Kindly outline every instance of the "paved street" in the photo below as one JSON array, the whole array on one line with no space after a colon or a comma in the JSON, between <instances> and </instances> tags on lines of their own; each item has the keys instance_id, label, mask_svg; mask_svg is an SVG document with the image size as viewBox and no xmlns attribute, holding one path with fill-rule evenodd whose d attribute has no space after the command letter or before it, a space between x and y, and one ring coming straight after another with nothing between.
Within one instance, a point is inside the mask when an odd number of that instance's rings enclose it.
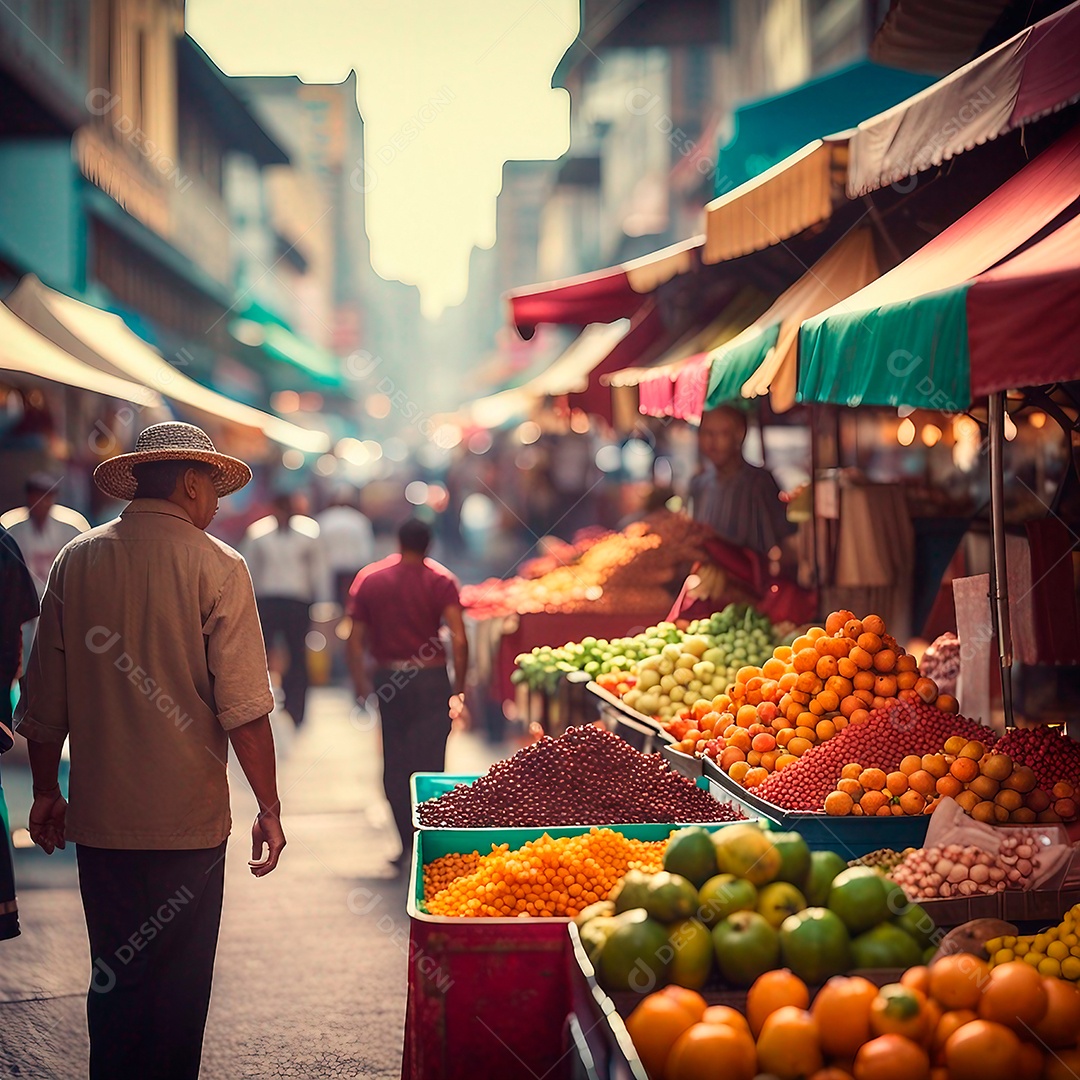
<instances>
[{"instance_id":1,"label":"paved street","mask_svg":"<svg viewBox=\"0 0 1080 1080\"><path fill-rule=\"evenodd\" d=\"M307 728L294 740L281 737L281 787L289 845L275 874L258 881L247 873L247 830L255 804L241 777L234 777L234 832L228 855L224 917L203 1060L204 1080L290 1077L318 1079L342 1077L391 1078L399 1076L406 993L406 960L400 941L407 939L406 879L395 877L387 861L398 852L389 810L382 798L377 726L350 716L350 700L342 690L315 690ZM17 851L23 935L0 946L0 1079L73 1080L86 1076L85 990L89 960L77 889L72 848L49 859L35 848ZM448 771L481 772L497 755L471 735L453 735L448 750ZM13 769L4 775L14 824L24 820L28 775Z\"/></svg>"}]
</instances>

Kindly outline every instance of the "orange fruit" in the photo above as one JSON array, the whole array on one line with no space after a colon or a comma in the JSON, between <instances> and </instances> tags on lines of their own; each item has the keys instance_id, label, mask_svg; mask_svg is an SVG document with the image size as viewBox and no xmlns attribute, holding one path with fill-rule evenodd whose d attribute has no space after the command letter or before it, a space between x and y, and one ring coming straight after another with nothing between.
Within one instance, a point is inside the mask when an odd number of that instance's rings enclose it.
<instances>
[{"instance_id":1,"label":"orange fruit","mask_svg":"<svg viewBox=\"0 0 1080 1080\"><path fill-rule=\"evenodd\" d=\"M850 655L846 655L838 659L838 675L847 679L852 679L859 670L858 666L850 659Z\"/></svg>"},{"instance_id":2,"label":"orange fruit","mask_svg":"<svg viewBox=\"0 0 1080 1080\"><path fill-rule=\"evenodd\" d=\"M792 659L792 667L796 673L805 673L812 672L816 666L819 656L812 644L809 648L804 648L795 653Z\"/></svg>"},{"instance_id":3,"label":"orange fruit","mask_svg":"<svg viewBox=\"0 0 1080 1080\"><path fill-rule=\"evenodd\" d=\"M875 768L869 768L863 770L859 777L859 782L865 789L870 790L880 791L885 788L887 781L887 776L883 770Z\"/></svg>"},{"instance_id":4,"label":"orange fruit","mask_svg":"<svg viewBox=\"0 0 1080 1080\"><path fill-rule=\"evenodd\" d=\"M881 988L871 1006L870 1021L872 1030L876 1035L895 1034L917 1041L923 1038L927 1028L926 997L920 990L895 982Z\"/></svg>"},{"instance_id":5,"label":"orange fruit","mask_svg":"<svg viewBox=\"0 0 1080 1080\"><path fill-rule=\"evenodd\" d=\"M925 996L929 996L929 969L924 965L918 965L906 970L901 977L900 984L919 991Z\"/></svg>"},{"instance_id":6,"label":"orange fruit","mask_svg":"<svg viewBox=\"0 0 1080 1080\"><path fill-rule=\"evenodd\" d=\"M898 656L896 671L904 673L917 671L917 663L915 657L909 654L902 654Z\"/></svg>"},{"instance_id":7,"label":"orange fruit","mask_svg":"<svg viewBox=\"0 0 1080 1080\"><path fill-rule=\"evenodd\" d=\"M840 703L840 711L843 716L850 718L853 713L862 709L863 705L860 699L856 698L853 694L849 694L842 699Z\"/></svg>"},{"instance_id":8,"label":"orange fruit","mask_svg":"<svg viewBox=\"0 0 1080 1080\"><path fill-rule=\"evenodd\" d=\"M697 991L673 984L666 987L660 992L673 999L691 1013L696 1021L701 1021L708 1007L704 998Z\"/></svg>"},{"instance_id":9,"label":"orange fruit","mask_svg":"<svg viewBox=\"0 0 1080 1080\"><path fill-rule=\"evenodd\" d=\"M860 671L869 671L874 665L874 656L859 646L855 646L850 652L848 657Z\"/></svg>"},{"instance_id":10,"label":"orange fruit","mask_svg":"<svg viewBox=\"0 0 1080 1080\"><path fill-rule=\"evenodd\" d=\"M1034 1027L1034 1035L1043 1043L1052 1048L1062 1048L1076 1045L1080 1024L1080 988L1059 978L1043 978L1043 985L1047 998L1047 1008L1043 1017Z\"/></svg>"},{"instance_id":11,"label":"orange fruit","mask_svg":"<svg viewBox=\"0 0 1080 1080\"><path fill-rule=\"evenodd\" d=\"M884 634L886 629L884 621L879 615L873 614L865 616L862 620L864 631L868 633L872 633L880 636Z\"/></svg>"},{"instance_id":12,"label":"orange fruit","mask_svg":"<svg viewBox=\"0 0 1080 1080\"><path fill-rule=\"evenodd\" d=\"M940 778L946 775L948 771L948 765L943 754L928 754L922 756L922 768L936 778Z\"/></svg>"},{"instance_id":13,"label":"orange fruit","mask_svg":"<svg viewBox=\"0 0 1080 1080\"><path fill-rule=\"evenodd\" d=\"M777 969L765 973L756 980L747 992L746 1015L751 1030L755 1037L759 1035L768 1016L783 1006L792 1006L804 1010L809 1006L809 992L805 983L788 969Z\"/></svg>"},{"instance_id":14,"label":"orange fruit","mask_svg":"<svg viewBox=\"0 0 1080 1080\"><path fill-rule=\"evenodd\" d=\"M928 1080L930 1073L930 1062L926 1051L915 1042L896 1034L885 1034L863 1045L856 1055L854 1067L854 1080Z\"/></svg>"},{"instance_id":15,"label":"orange fruit","mask_svg":"<svg viewBox=\"0 0 1080 1080\"><path fill-rule=\"evenodd\" d=\"M918 674L914 671L897 671L895 678L898 690L909 690L914 688L918 680Z\"/></svg>"},{"instance_id":16,"label":"orange fruit","mask_svg":"<svg viewBox=\"0 0 1080 1080\"><path fill-rule=\"evenodd\" d=\"M929 967L929 994L947 1010L976 1009L982 993L982 989L990 977L990 969L986 962L971 954L960 953L942 956Z\"/></svg>"},{"instance_id":17,"label":"orange fruit","mask_svg":"<svg viewBox=\"0 0 1080 1080\"><path fill-rule=\"evenodd\" d=\"M626 1020L626 1028L634 1044L636 1050L650 1076L663 1076L671 1050L682 1035L696 1024L697 1020L694 1014L672 996L660 992L652 994L642 1000Z\"/></svg>"},{"instance_id":18,"label":"orange fruit","mask_svg":"<svg viewBox=\"0 0 1080 1080\"><path fill-rule=\"evenodd\" d=\"M649 1070L649 1075L661 1076L666 1080L696 1080L708 1076L724 1080L752 1080L757 1071L756 1052L751 1036L725 1024L699 1023L682 1033L671 1049L662 1072ZM722 1061L722 1072L717 1068Z\"/></svg>"},{"instance_id":19,"label":"orange fruit","mask_svg":"<svg viewBox=\"0 0 1080 1080\"><path fill-rule=\"evenodd\" d=\"M828 980L815 997L811 1011L818 1023L822 1051L829 1057L852 1057L863 1043L871 1039L870 1008L877 995L877 987L866 979L856 976L836 976Z\"/></svg>"},{"instance_id":20,"label":"orange fruit","mask_svg":"<svg viewBox=\"0 0 1080 1080\"><path fill-rule=\"evenodd\" d=\"M965 757L957 757L949 767L950 774L962 783L968 783L974 780L979 774L979 766L978 762L971 758Z\"/></svg>"},{"instance_id":21,"label":"orange fruit","mask_svg":"<svg viewBox=\"0 0 1080 1080\"><path fill-rule=\"evenodd\" d=\"M871 790L866 792L859 800L859 804L865 814L870 815L876 814L882 809L886 808L890 798L883 792L879 790Z\"/></svg>"},{"instance_id":22,"label":"orange fruit","mask_svg":"<svg viewBox=\"0 0 1080 1080\"><path fill-rule=\"evenodd\" d=\"M827 679L825 685L825 690L833 692L839 700L842 700L853 692L853 684L849 678L840 674L836 674Z\"/></svg>"},{"instance_id":23,"label":"orange fruit","mask_svg":"<svg viewBox=\"0 0 1080 1080\"><path fill-rule=\"evenodd\" d=\"M883 648L873 655L873 666L875 670L883 674L893 672L897 661L897 653L891 649Z\"/></svg>"},{"instance_id":24,"label":"orange fruit","mask_svg":"<svg viewBox=\"0 0 1080 1080\"><path fill-rule=\"evenodd\" d=\"M926 803L925 796L914 790L909 789L900 796L900 806L904 814L912 816L920 814L923 812Z\"/></svg>"},{"instance_id":25,"label":"orange fruit","mask_svg":"<svg viewBox=\"0 0 1080 1080\"><path fill-rule=\"evenodd\" d=\"M852 813L855 800L851 795L844 791L836 790L827 795L822 807L828 816L846 816Z\"/></svg>"},{"instance_id":26,"label":"orange fruit","mask_svg":"<svg viewBox=\"0 0 1080 1080\"><path fill-rule=\"evenodd\" d=\"M825 621L825 632L831 636L836 636L842 632L845 624L850 620L854 620L855 616L853 612L845 609L841 609L830 614Z\"/></svg>"},{"instance_id":27,"label":"orange fruit","mask_svg":"<svg viewBox=\"0 0 1080 1080\"><path fill-rule=\"evenodd\" d=\"M757 1044L759 1070L764 1073L770 1073L782 1080L793 1080L821 1069L824 1063L820 1046L820 1032L818 1023L809 1011L786 1004L765 1019Z\"/></svg>"},{"instance_id":28,"label":"orange fruit","mask_svg":"<svg viewBox=\"0 0 1080 1080\"><path fill-rule=\"evenodd\" d=\"M821 719L815 726L815 733L819 742L826 741L837 733L837 726L830 719Z\"/></svg>"},{"instance_id":29,"label":"orange fruit","mask_svg":"<svg viewBox=\"0 0 1080 1080\"><path fill-rule=\"evenodd\" d=\"M936 780L934 776L921 768L921 761L920 767L915 771L908 774L909 787L923 795L932 795L936 789Z\"/></svg>"},{"instance_id":30,"label":"orange fruit","mask_svg":"<svg viewBox=\"0 0 1080 1080\"><path fill-rule=\"evenodd\" d=\"M1014 1080L1020 1054L1020 1041L1013 1031L1000 1024L979 1019L961 1026L945 1042L945 1060L951 1080Z\"/></svg>"},{"instance_id":31,"label":"orange fruit","mask_svg":"<svg viewBox=\"0 0 1080 1080\"><path fill-rule=\"evenodd\" d=\"M845 624L843 630L844 636L855 641L863 633L864 629L862 621L856 618L851 618Z\"/></svg>"},{"instance_id":32,"label":"orange fruit","mask_svg":"<svg viewBox=\"0 0 1080 1080\"><path fill-rule=\"evenodd\" d=\"M823 680L825 680L838 675L838 663L836 658L831 656L826 655L820 657L814 669L817 676Z\"/></svg>"},{"instance_id":33,"label":"orange fruit","mask_svg":"<svg viewBox=\"0 0 1080 1080\"><path fill-rule=\"evenodd\" d=\"M852 678L853 687L855 691L865 690L870 692L875 684L876 676L874 672L867 670L859 670Z\"/></svg>"},{"instance_id":34,"label":"orange fruit","mask_svg":"<svg viewBox=\"0 0 1080 1080\"><path fill-rule=\"evenodd\" d=\"M749 769L742 778L742 783L748 788L757 787L768 779L769 773L767 769L757 766Z\"/></svg>"},{"instance_id":35,"label":"orange fruit","mask_svg":"<svg viewBox=\"0 0 1080 1080\"><path fill-rule=\"evenodd\" d=\"M944 1047L949 1037L960 1027L977 1019L976 1013L970 1009L957 1009L943 1013L932 1033L931 1042L931 1051L934 1056L935 1063L944 1063Z\"/></svg>"},{"instance_id":36,"label":"orange fruit","mask_svg":"<svg viewBox=\"0 0 1080 1080\"><path fill-rule=\"evenodd\" d=\"M994 967L990 972L983 988L977 1011L981 1019L995 1022L1022 1032L1040 1023L1047 1010L1049 1003L1043 979L1035 968L1022 961L1011 961Z\"/></svg>"},{"instance_id":37,"label":"orange fruit","mask_svg":"<svg viewBox=\"0 0 1080 1080\"><path fill-rule=\"evenodd\" d=\"M844 765L841 770L841 777L857 780L863 770L861 765L857 763L851 762Z\"/></svg>"},{"instance_id":38,"label":"orange fruit","mask_svg":"<svg viewBox=\"0 0 1080 1080\"><path fill-rule=\"evenodd\" d=\"M963 790L963 785L955 776L947 775L938 779L935 786L937 794L946 797L956 798Z\"/></svg>"},{"instance_id":39,"label":"orange fruit","mask_svg":"<svg viewBox=\"0 0 1080 1080\"><path fill-rule=\"evenodd\" d=\"M809 1080L853 1080L851 1074L838 1066L830 1065L816 1072L809 1077Z\"/></svg>"},{"instance_id":40,"label":"orange fruit","mask_svg":"<svg viewBox=\"0 0 1080 1080\"><path fill-rule=\"evenodd\" d=\"M714 1005L706 1008L700 1020L705 1023L722 1024L742 1032L749 1036L750 1028L745 1016L732 1006Z\"/></svg>"},{"instance_id":41,"label":"orange fruit","mask_svg":"<svg viewBox=\"0 0 1080 1080\"><path fill-rule=\"evenodd\" d=\"M729 776L736 782L743 782L751 767L747 761L735 761L727 771Z\"/></svg>"},{"instance_id":42,"label":"orange fruit","mask_svg":"<svg viewBox=\"0 0 1080 1080\"><path fill-rule=\"evenodd\" d=\"M891 675L878 675L875 680L874 691L876 696L886 697L886 698L895 696L898 690L897 681L895 677Z\"/></svg>"},{"instance_id":43,"label":"orange fruit","mask_svg":"<svg viewBox=\"0 0 1080 1080\"><path fill-rule=\"evenodd\" d=\"M910 777L914 772L919 771L922 767L920 755L906 755L900 762L899 770L905 775Z\"/></svg>"},{"instance_id":44,"label":"orange fruit","mask_svg":"<svg viewBox=\"0 0 1080 1080\"><path fill-rule=\"evenodd\" d=\"M897 771L888 774L886 780L886 789L892 794L896 796L902 795L909 789L909 784L907 776L901 772Z\"/></svg>"},{"instance_id":45,"label":"orange fruit","mask_svg":"<svg viewBox=\"0 0 1080 1080\"><path fill-rule=\"evenodd\" d=\"M857 640L857 646L861 649L872 654L878 652L882 647L882 641L880 636L875 633L865 632L865 623L864 625L864 633L859 636Z\"/></svg>"},{"instance_id":46,"label":"orange fruit","mask_svg":"<svg viewBox=\"0 0 1080 1080\"><path fill-rule=\"evenodd\" d=\"M935 702L936 707L940 710L947 713L954 714L959 713L959 706L958 699L951 695L939 694Z\"/></svg>"}]
</instances>

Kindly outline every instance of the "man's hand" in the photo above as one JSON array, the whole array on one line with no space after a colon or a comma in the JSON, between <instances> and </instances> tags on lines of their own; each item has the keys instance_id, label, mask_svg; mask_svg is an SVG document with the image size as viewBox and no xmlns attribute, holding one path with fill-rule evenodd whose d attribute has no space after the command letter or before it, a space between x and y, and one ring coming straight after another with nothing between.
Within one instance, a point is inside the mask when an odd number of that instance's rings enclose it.
<instances>
[{"instance_id":1,"label":"man's hand","mask_svg":"<svg viewBox=\"0 0 1080 1080\"><path fill-rule=\"evenodd\" d=\"M252 830L252 858L248 863L253 876L261 877L273 871L276 867L281 853L287 842L279 818L269 811L264 811L256 817ZM265 846L267 853L262 855Z\"/></svg>"},{"instance_id":2,"label":"man's hand","mask_svg":"<svg viewBox=\"0 0 1080 1080\"><path fill-rule=\"evenodd\" d=\"M42 848L46 854L52 854L56 848L65 849L66 803L58 787L54 791L44 794L35 794L29 817L29 831L33 842Z\"/></svg>"},{"instance_id":3,"label":"man's hand","mask_svg":"<svg viewBox=\"0 0 1080 1080\"><path fill-rule=\"evenodd\" d=\"M465 701L464 693L456 693L449 698L449 714L453 725L460 730L469 730L471 726L471 717Z\"/></svg>"}]
</instances>

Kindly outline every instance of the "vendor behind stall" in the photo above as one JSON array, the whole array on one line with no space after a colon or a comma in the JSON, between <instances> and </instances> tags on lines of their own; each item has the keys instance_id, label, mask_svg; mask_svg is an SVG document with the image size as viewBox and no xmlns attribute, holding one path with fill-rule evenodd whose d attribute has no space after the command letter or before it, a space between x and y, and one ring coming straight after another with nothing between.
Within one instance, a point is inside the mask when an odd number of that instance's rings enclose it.
<instances>
[{"instance_id":1,"label":"vendor behind stall","mask_svg":"<svg viewBox=\"0 0 1080 1080\"><path fill-rule=\"evenodd\" d=\"M703 414L699 431L699 449L704 468L692 479L690 488L692 518L710 526L724 539L733 545L767 555L796 531L796 526L788 521L777 483L767 469L751 465L742 456L742 447L747 431L746 415L733 406L724 405Z\"/></svg>"}]
</instances>

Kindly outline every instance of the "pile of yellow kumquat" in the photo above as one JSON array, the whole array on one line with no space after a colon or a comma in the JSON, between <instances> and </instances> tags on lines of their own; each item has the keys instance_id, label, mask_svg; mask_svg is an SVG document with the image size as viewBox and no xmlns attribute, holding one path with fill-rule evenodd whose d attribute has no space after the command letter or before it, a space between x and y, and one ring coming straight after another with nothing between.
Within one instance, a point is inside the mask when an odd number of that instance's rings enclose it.
<instances>
[{"instance_id":1,"label":"pile of yellow kumquat","mask_svg":"<svg viewBox=\"0 0 1080 1080\"><path fill-rule=\"evenodd\" d=\"M511 851L508 844L493 846L491 853L481 856L477 853L443 856L424 867L425 906L428 914L455 917L573 917L590 904L607 898L614 885L632 868L651 873L660 871L666 841L638 841L608 829L593 828L586 834L555 839L546 834Z\"/></svg>"}]
</instances>

